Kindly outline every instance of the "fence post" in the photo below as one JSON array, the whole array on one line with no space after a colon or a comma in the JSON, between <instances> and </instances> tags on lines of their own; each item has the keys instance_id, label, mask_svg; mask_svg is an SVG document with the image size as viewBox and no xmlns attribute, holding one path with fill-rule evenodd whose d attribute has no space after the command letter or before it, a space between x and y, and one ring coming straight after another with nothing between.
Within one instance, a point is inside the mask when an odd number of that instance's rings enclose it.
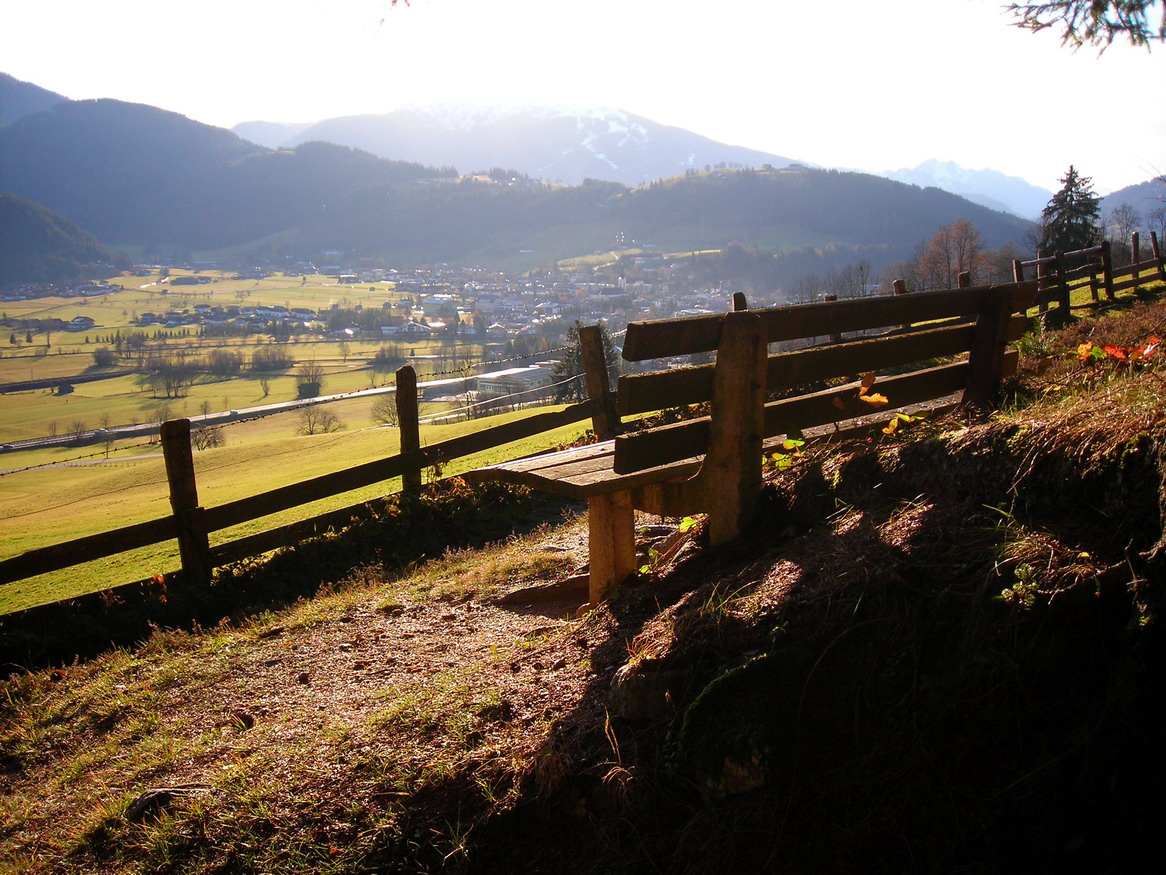
<instances>
[{"instance_id":1,"label":"fence post","mask_svg":"<svg viewBox=\"0 0 1166 875\"><path fill-rule=\"evenodd\" d=\"M1058 295L1058 306L1064 309L1066 318L1068 316L1071 308L1070 292L1065 275L1065 260L1063 252L1057 250L1054 254L1055 260L1055 271ZM1091 284L1093 299L1097 301L1097 291Z\"/></svg>"},{"instance_id":2,"label":"fence post","mask_svg":"<svg viewBox=\"0 0 1166 875\"><path fill-rule=\"evenodd\" d=\"M961 404L985 405L996 392L1003 374L1003 361L1007 343L1007 331L1012 310L1012 298L1010 289L1005 286L996 286L989 289L985 295L983 307L977 316L976 325L968 362L969 373Z\"/></svg>"},{"instance_id":3,"label":"fence post","mask_svg":"<svg viewBox=\"0 0 1166 875\"><path fill-rule=\"evenodd\" d=\"M823 302L836 302L838 299L836 294L832 293L825 293L823 296ZM832 343L839 343L842 339L842 335L839 333L831 333L828 340Z\"/></svg>"},{"instance_id":4,"label":"fence post","mask_svg":"<svg viewBox=\"0 0 1166 875\"><path fill-rule=\"evenodd\" d=\"M186 419L163 422L160 433L169 490L170 502L176 524L183 575L186 582L197 584L209 583L213 567L204 510L199 504L190 438L190 421Z\"/></svg>"},{"instance_id":5,"label":"fence post","mask_svg":"<svg viewBox=\"0 0 1166 875\"><path fill-rule=\"evenodd\" d=\"M1131 257L1132 277L1135 291L1140 283L1140 270L1139 266L1140 260L1140 235L1138 231L1133 231L1131 238Z\"/></svg>"},{"instance_id":6,"label":"fence post","mask_svg":"<svg viewBox=\"0 0 1166 875\"><path fill-rule=\"evenodd\" d=\"M962 271L957 274L957 288L969 288L971 285L971 275L970 271Z\"/></svg>"},{"instance_id":7,"label":"fence post","mask_svg":"<svg viewBox=\"0 0 1166 875\"><path fill-rule=\"evenodd\" d=\"M909 293L908 292L906 281L902 279L897 279L892 282L892 292L893 296L897 296ZM901 329L906 330L910 328L910 322L900 324Z\"/></svg>"},{"instance_id":8,"label":"fence post","mask_svg":"<svg viewBox=\"0 0 1166 875\"><path fill-rule=\"evenodd\" d=\"M1017 259L1013 259L1012 262L1013 278L1015 282L1019 283L1024 281L1024 270L1023 263Z\"/></svg>"},{"instance_id":9,"label":"fence post","mask_svg":"<svg viewBox=\"0 0 1166 875\"><path fill-rule=\"evenodd\" d=\"M1114 302L1113 279L1113 269L1110 242L1106 240L1101 242L1101 254L1102 282L1106 295L1107 301Z\"/></svg>"},{"instance_id":10,"label":"fence post","mask_svg":"<svg viewBox=\"0 0 1166 875\"><path fill-rule=\"evenodd\" d=\"M614 396L610 389L609 376L602 341L602 335L598 325L590 325L579 328L580 350L584 371L585 385L592 412L592 428L599 440L606 441L615 437L618 420L614 407Z\"/></svg>"},{"instance_id":11,"label":"fence post","mask_svg":"<svg viewBox=\"0 0 1166 875\"><path fill-rule=\"evenodd\" d=\"M1038 312L1043 316L1048 310L1048 294L1049 282L1048 278L1049 268L1045 260L1045 254L1043 249L1038 248L1036 254L1036 270L1038 287L1037 298L1039 307Z\"/></svg>"},{"instance_id":12,"label":"fence post","mask_svg":"<svg viewBox=\"0 0 1166 875\"><path fill-rule=\"evenodd\" d=\"M1151 230L1150 234L1152 255L1155 261L1158 274L1161 281L1166 281L1166 263L1161 254L1157 232Z\"/></svg>"},{"instance_id":13,"label":"fence post","mask_svg":"<svg viewBox=\"0 0 1166 875\"><path fill-rule=\"evenodd\" d=\"M419 425L419 416L416 373L412 366L405 365L398 369L395 373L396 386L395 399L397 410L400 439L400 451L402 455L415 452L419 453L420 448ZM419 495L421 487L421 468L419 463L418 467L407 470L402 477L402 491L407 496L415 497Z\"/></svg>"},{"instance_id":14,"label":"fence post","mask_svg":"<svg viewBox=\"0 0 1166 875\"><path fill-rule=\"evenodd\" d=\"M731 308L733 312L740 312L748 309L746 297L743 292L734 292L731 297Z\"/></svg>"}]
</instances>

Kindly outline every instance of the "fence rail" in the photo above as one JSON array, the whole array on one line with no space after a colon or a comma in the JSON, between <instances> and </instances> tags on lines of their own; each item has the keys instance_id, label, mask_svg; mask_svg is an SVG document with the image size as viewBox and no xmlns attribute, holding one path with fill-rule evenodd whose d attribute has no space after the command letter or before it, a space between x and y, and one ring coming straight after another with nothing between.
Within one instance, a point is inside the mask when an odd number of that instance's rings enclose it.
<instances>
[{"instance_id":1,"label":"fence rail","mask_svg":"<svg viewBox=\"0 0 1166 875\"><path fill-rule=\"evenodd\" d=\"M211 507L199 504L193 461L190 420L184 419L162 423L162 441L172 513L159 518L41 548L0 561L0 585L163 542L177 539L183 575L189 580L207 581L214 567L290 545L348 520L364 503L333 510L314 517L210 547L209 533L401 476L405 494L420 490L422 470L435 464L442 464L591 418L591 402L574 403L558 411L544 412L422 447L420 443L415 371L408 366L398 369L396 400L401 440L401 453Z\"/></svg>"},{"instance_id":2,"label":"fence rail","mask_svg":"<svg viewBox=\"0 0 1166 875\"><path fill-rule=\"evenodd\" d=\"M1045 253L1039 249L1035 260L1013 260L1014 281L1021 282L1032 278L1030 271L1035 269L1035 277L1038 283L1038 304L1041 312L1045 313L1053 302L1066 313L1071 311L1070 295L1073 290L1086 284L1092 301L1079 307L1095 306L1101 303L1102 294L1108 302L1114 301L1117 293L1151 282L1166 281L1166 260L1162 256L1156 232L1150 232L1151 256L1142 260L1140 233L1134 232L1130 240L1131 263L1115 271L1110 242L1106 240L1097 246L1068 252Z\"/></svg>"},{"instance_id":3,"label":"fence rail","mask_svg":"<svg viewBox=\"0 0 1166 875\"><path fill-rule=\"evenodd\" d=\"M208 581L214 567L290 545L347 521L364 506L363 502L211 547L210 533L401 476L405 495L420 491L422 470L585 420L602 421L607 411L593 409L594 401L585 401L421 447L415 373L408 365L396 371L396 401L401 440L398 454L214 506L203 508L198 499L188 419L163 423L162 436L172 514L30 551L0 562L0 585L175 539L178 543L183 576L192 581ZM1102 290L1111 301L1116 293L1152 281L1166 281L1166 263L1161 254L1156 233L1151 233L1152 258L1140 260L1138 234L1132 240L1133 264L1114 272L1107 245L1014 263L1015 279L1023 282L1026 269L1037 268L1038 301L1043 312L1053 300L1068 312L1070 287L1087 277L1096 303ZM838 323L829 304L792 307L781 316L791 337L800 333L836 337L856 326ZM972 296L963 288L947 292L954 302L974 312ZM896 299L905 287L897 283L895 297L878 306L902 309ZM915 307L909 318L921 322L933 315ZM1092 260L1072 270L1064 265L1073 258ZM958 364L936 369L946 379L950 370L967 366ZM789 404L814 404L813 399L794 399ZM855 370L877 368L877 363L866 362ZM958 325L945 331L957 332L969 330ZM926 378L933 382L941 378L937 373ZM938 391L929 382L924 392Z\"/></svg>"}]
</instances>

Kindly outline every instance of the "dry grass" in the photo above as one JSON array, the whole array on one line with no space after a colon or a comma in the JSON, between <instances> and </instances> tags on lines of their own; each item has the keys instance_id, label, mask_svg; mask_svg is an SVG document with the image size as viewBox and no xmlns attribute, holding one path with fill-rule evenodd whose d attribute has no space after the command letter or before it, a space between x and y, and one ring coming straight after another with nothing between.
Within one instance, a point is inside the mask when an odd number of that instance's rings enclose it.
<instances>
[{"instance_id":1,"label":"dry grass","mask_svg":"<svg viewBox=\"0 0 1166 875\"><path fill-rule=\"evenodd\" d=\"M703 549L699 529L678 553L607 606L576 618L571 600L515 608L491 600L505 590L577 574L584 560L581 520L485 551L460 551L391 579L372 568L351 574L323 596L217 629L157 632L144 645L53 670L13 673L0 706L1 857L14 869L40 872L427 871L699 872L1142 871L1161 810L1152 703L1161 695L1160 576L1166 433L1158 372L1082 372L1068 357L1066 372L1049 375L1050 334L1025 361L1016 397L1039 400L980 421L948 419L914 425L900 438L813 451L771 483L754 533L727 549ZM652 717L628 720L608 692L622 666L641 680L668 679ZM1091 328L1106 343L1140 340L1161 310Z\"/></svg>"}]
</instances>

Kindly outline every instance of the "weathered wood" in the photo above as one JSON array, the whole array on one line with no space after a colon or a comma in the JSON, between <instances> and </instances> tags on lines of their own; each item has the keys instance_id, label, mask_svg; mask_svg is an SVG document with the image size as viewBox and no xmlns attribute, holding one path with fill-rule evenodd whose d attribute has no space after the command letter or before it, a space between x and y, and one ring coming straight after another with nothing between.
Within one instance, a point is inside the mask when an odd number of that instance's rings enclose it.
<instances>
[{"instance_id":1,"label":"weathered wood","mask_svg":"<svg viewBox=\"0 0 1166 875\"><path fill-rule=\"evenodd\" d=\"M1115 294L1113 286L1113 266L1110 242L1106 240L1100 244L1101 251L1100 255L1101 263L1102 287L1105 292L1107 300L1112 303L1115 299Z\"/></svg>"},{"instance_id":2,"label":"weathered wood","mask_svg":"<svg viewBox=\"0 0 1166 875\"><path fill-rule=\"evenodd\" d=\"M708 449L710 418L706 416L621 436L613 466L617 473L626 474L667 465L672 462L702 455ZM874 413L882 409L859 399L860 380L842 386L766 403L764 435L768 437ZM968 362L959 362L896 376L878 379L875 391L888 397L887 412L924 401L961 391L965 388L968 372Z\"/></svg>"},{"instance_id":3,"label":"weathered wood","mask_svg":"<svg viewBox=\"0 0 1166 875\"><path fill-rule=\"evenodd\" d=\"M966 404L985 404L989 402L997 389L1002 375L1002 357L1006 344L1011 312L1011 301L1003 288L991 292L976 323L976 332L969 358L969 374L962 402Z\"/></svg>"},{"instance_id":4,"label":"weathered wood","mask_svg":"<svg viewBox=\"0 0 1166 875\"><path fill-rule=\"evenodd\" d=\"M603 442L615 436L618 420L615 410L614 395L611 391L607 363L602 341L602 333L598 325L581 327L579 332L581 357L584 369L586 389L591 406L592 428L597 438Z\"/></svg>"},{"instance_id":5,"label":"weathered wood","mask_svg":"<svg viewBox=\"0 0 1166 875\"><path fill-rule=\"evenodd\" d=\"M207 526L203 509L199 506L196 479L190 440L190 421L185 419L164 422L160 430L163 453L168 482L170 503L176 523L183 574L188 582L209 583L212 567Z\"/></svg>"},{"instance_id":6,"label":"weathered wood","mask_svg":"<svg viewBox=\"0 0 1166 875\"><path fill-rule=\"evenodd\" d=\"M420 448L419 423L419 414L416 373L412 367L407 365L398 369L395 373L396 390L395 394L400 442L401 455L411 459L417 458L416 453ZM403 483L402 491L409 496L417 496L421 487L421 468L402 471Z\"/></svg>"},{"instance_id":7,"label":"weathered wood","mask_svg":"<svg viewBox=\"0 0 1166 875\"><path fill-rule=\"evenodd\" d=\"M367 512L368 503L362 502L315 516L311 518L246 536L215 546L211 549L214 564L218 566L297 544L304 540L324 534L331 529L348 525L354 517Z\"/></svg>"},{"instance_id":8,"label":"weathered wood","mask_svg":"<svg viewBox=\"0 0 1166 875\"><path fill-rule=\"evenodd\" d=\"M1150 233L1152 257L1156 265L1159 280L1166 282L1166 260L1161 253L1158 236L1156 232L1152 231Z\"/></svg>"},{"instance_id":9,"label":"weathered wood","mask_svg":"<svg viewBox=\"0 0 1166 875\"><path fill-rule=\"evenodd\" d=\"M838 377L899 366L957 354L970 350L976 328L970 322L904 334L876 337L770 355L767 369L767 391L783 391ZM695 367L620 377L617 399L618 412L623 417L654 410L700 403L708 400L712 395L713 364ZM1027 320L1018 316L1018 321L1010 324L1009 340L1022 336Z\"/></svg>"},{"instance_id":10,"label":"weathered wood","mask_svg":"<svg viewBox=\"0 0 1166 875\"><path fill-rule=\"evenodd\" d=\"M583 421L590 415L589 405L585 401L557 411L538 414L431 445L425 448L359 465L206 509L208 531L214 531L324 498L361 488L414 471L419 471L428 464L469 455L519 440L565 425Z\"/></svg>"},{"instance_id":11,"label":"weathered wood","mask_svg":"<svg viewBox=\"0 0 1166 875\"><path fill-rule=\"evenodd\" d=\"M733 312L726 320L717 356L712 397L709 452L696 478L704 495L703 505L709 516L709 543L714 546L736 539L747 521L753 516L760 493L762 474L761 450L766 382L766 345L760 318L754 312ZM620 443L617 437L616 451L618 457Z\"/></svg>"},{"instance_id":12,"label":"weathered wood","mask_svg":"<svg viewBox=\"0 0 1166 875\"><path fill-rule=\"evenodd\" d=\"M838 302L824 302L751 311L762 317L767 343L892 327L906 323L916 324L941 319L977 315L991 285L965 289L943 290L900 296L871 297ZM629 361L639 361L716 350L725 313L649 322L633 322L628 325L622 356ZM1013 296L1015 309L1022 309L1031 304L1036 292L1036 283L1007 285Z\"/></svg>"},{"instance_id":13,"label":"weathered wood","mask_svg":"<svg viewBox=\"0 0 1166 875\"><path fill-rule=\"evenodd\" d=\"M588 502L589 536L589 600L592 605L613 597L625 580L635 572L634 511L629 491L619 491L592 497Z\"/></svg>"},{"instance_id":14,"label":"weathered wood","mask_svg":"<svg viewBox=\"0 0 1166 875\"><path fill-rule=\"evenodd\" d=\"M18 580L55 571L75 565L177 538L178 532L175 516L170 515L161 518L139 523L57 544L28 551L19 555L0 561L0 585Z\"/></svg>"},{"instance_id":15,"label":"weathered wood","mask_svg":"<svg viewBox=\"0 0 1166 875\"><path fill-rule=\"evenodd\" d=\"M1134 287L1138 286L1140 278L1140 235L1138 231L1133 231L1131 237L1131 263L1130 268Z\"/></svg>"},{"instance_id":16,"label":"weathered wood","mask_svg":"<svg viewBox=\"0 0 1166 875\"><path fill-rule=\"evenodd\" d=\"M421 468L426 458L419 450L410 455L400 454L280 487L206 509L207 530L215 531L315 501L374 484Z\"/></svg>"}]
</instances>

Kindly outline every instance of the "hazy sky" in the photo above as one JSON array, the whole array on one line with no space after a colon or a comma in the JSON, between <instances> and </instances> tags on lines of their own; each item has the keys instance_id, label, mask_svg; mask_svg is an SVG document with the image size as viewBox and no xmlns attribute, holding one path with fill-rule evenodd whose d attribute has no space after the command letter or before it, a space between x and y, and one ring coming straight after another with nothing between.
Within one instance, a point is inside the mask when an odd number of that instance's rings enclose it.
<instances>
[{"instance_id":1,"label":"hazy sky","mask_svg":"<svg viewBox=\"0 0 1166 875\"><path fill-rule=\"evenodd\" d=\"M389 0L0 0L0 71L75 99L106 97L158 106L223 128L247 120L308 121L432 102L546 103L616 107L720 140L826 166L883 171L938 157L974 169L989 167L1053 190L1071 162L1103 193L1166 173L1166 114L1162 108L1166 45L1149 52L1115 44L1106 53L1062 48L1053 34L1031 34L1010 26L1001 0L549 0L417 0L391 8Z\"/></svg>"}]
</instances>

